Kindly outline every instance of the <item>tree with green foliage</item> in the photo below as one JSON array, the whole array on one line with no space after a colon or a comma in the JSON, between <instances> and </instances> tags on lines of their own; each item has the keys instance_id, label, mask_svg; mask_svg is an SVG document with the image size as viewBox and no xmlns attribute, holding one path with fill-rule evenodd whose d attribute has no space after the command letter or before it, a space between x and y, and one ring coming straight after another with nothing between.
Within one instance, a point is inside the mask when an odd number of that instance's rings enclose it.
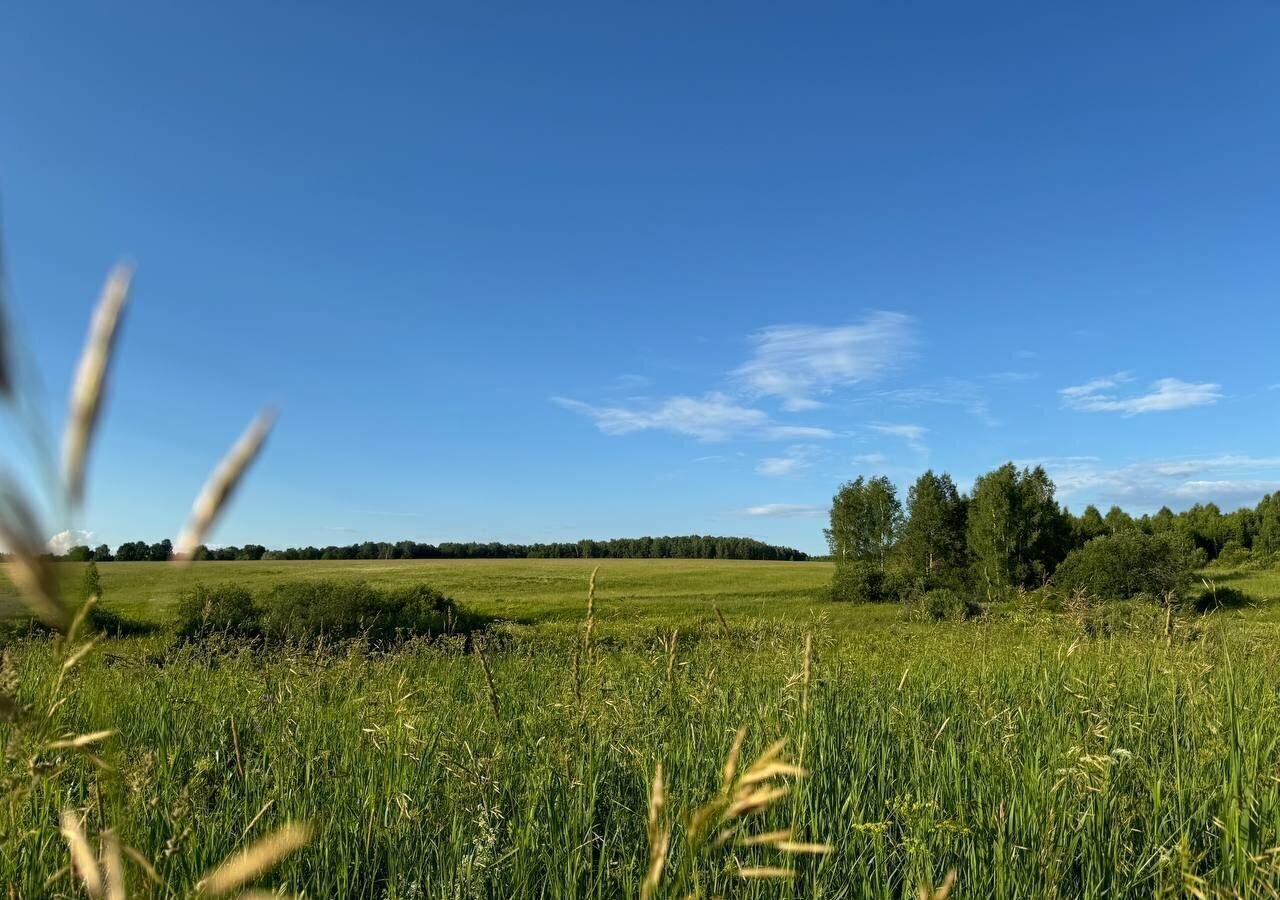
<instances>
[{"instance_id":1,"label":"tree with green foliage","mask_svg":"<svg viewBox=\"0 0 1280 900\"><path fill-rule=\"evenodd\" d=\"M902 526L902 508L894 486L887 477L879 476L868 479L860 476L853 481L845 483L833 498L830 514L830 526L825 532L832 556L838 564L850 562L873 562L882 573L886 567L889 552L897 538Z\"/></svg>"},{"instance_id":2,"label":"tree with green foliage","mask_svg":"<svg viewBox=\"0 0 1280 900\"><path fill-rule=\"evenodd\" d=\"M937 475L929 469L918 478L908 491L908 515L902 530L901 547L911 573L926 576L934 574L942 570L957 569L964 564L966 552L966 504L948 473Z\"/></svg>"},{"instance_id":3,"label":"tree with green foliage","mask_svg":"<svg viewBox=\"0 0 1280 900\"><path fill-rule=\"evenodd\" d=\"M1073 520L1073 528L1076 546L1080 546L1095 538L1106 534L1108 530L1106 522L1098 509L1095 505L1089 504L1081 515Z\"/></svg>"},{"instance_id":4,"label":"tree with green foliage","mask_svg":"<svg viewBox=\"0 0 1280 900\"><path fill-rule=\"evenodd\" d=\"M967 541L979 579L986 587L989 598L994 599L1013 587L1030 585L1045 580L1065 555L1070 543L1070 526L1054 498L1054 485L1042 467L1019 472L1012 462L977 478L969 506Z\"/></svg>"},{"instance_id":5,"label":"tree with green foliage","mask_svg":"<svg viewBox=\"0 0 1280 900\"><path fill-rule=\"evenodd\" d=\"M1256 508L1254 545L1255 549L1262 553L1274 553L1280 550L1280 492L1264 496Z\"/></svg>"},{"instance_id":6,"label":"tree with green foliage","mask_svg":"<svg viewBox=\"0 0 1280 900\"><path fill-rule=\"evenodd\" d=\"M1135 528L1136 523L1132 516L1117 505L1112 505L1104 518L1108 534L1115 534Z\"/></svg>"}]
</instances>

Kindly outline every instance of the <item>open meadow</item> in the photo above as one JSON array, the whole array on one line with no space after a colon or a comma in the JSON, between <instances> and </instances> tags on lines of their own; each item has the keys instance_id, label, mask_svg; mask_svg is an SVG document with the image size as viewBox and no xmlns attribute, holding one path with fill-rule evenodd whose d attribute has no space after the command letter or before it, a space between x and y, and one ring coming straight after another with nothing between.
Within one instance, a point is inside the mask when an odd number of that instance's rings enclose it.
<instances>
[{"instance_id":1,"label":"open meadow","mask_svg":"<svg viewBox=\"0 0 1280 900\"><path fill-rule=\"evenodd\" d=\"M287 820L310 824L310 841L258 883L308 897L677 897L697 889L705 896L906 897L955 873L955 897L1269 896L1280 884L1280 627L1273 612L1280 588L1275 572L1216 575L1259 603L1203 616L1135 605L1101 615L1013 601L974 621L904 622L896 604L830 603L828 564L601 560L590 619L586 594L593 561L299 562L101 565L103 608L162 627L156 633L102 640L56 689L60 668L54 642L37 635L8 641L3 675L33 705L59 694L49 721L60 736L118 731L93 745L102 766L67 750L10 743L4 772L16 799L6 806L0 878L14 897L75 896L57 823L62 808L84 809L89 833L114 824L122 841L154 866L156 881L130 862L131 895L186 896L206 869ZM260 591L280 580L356 578L387 585L427 582L493 622L471 635L412 640L389 648L355 644L269 647L232 639L180 644L169 628L178 595L193 583L232 581ZM746 736L729 781L723 770L742 727ZM788 745L755 770L749 764L781 737ZM651 876L651 847L669 848L659 875ZM650 804L659 764L662 803Z\"/></svg>"}]
</instances>

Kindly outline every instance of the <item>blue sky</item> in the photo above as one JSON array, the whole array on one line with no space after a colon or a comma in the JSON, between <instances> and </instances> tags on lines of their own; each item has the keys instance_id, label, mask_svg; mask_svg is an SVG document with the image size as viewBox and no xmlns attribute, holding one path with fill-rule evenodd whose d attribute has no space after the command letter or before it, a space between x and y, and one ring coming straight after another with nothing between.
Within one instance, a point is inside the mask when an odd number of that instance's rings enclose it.
<instances>
[{"instance_id":1,"label":"blue sky","mask_svg":"<svg viewBox=\"0 0 1280 900\"><path fill-rule=\"evenodd\" d=\"M663 533L733 533L820 551L823 508L841 480L884 472L904 486L926 466L950 471L962 486L1003 460L1044 461L1070 507L1118 502L1135 512L1211 499L1233 508L1278 485L1280 228L1280 8L1273 3L1206 4L550 5L143 3L9 5L0 21L0 188L13 316L57 424L93 301L110 264L128 257L139 269L83 515L67 526L108 542L175 535L207 471L263 403L280 405L278 430L215 540L279 545L383 539L553 540Z\"/></svg>"}]
</instances>

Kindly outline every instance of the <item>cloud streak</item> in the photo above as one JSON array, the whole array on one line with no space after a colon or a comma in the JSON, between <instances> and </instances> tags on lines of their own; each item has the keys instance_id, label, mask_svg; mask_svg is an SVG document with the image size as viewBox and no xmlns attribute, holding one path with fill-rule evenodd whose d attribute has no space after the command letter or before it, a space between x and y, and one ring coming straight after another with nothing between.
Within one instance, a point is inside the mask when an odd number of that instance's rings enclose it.
<instances>
[{"instance_id":1,"label":"cloud streak","mask_svg":"<svg viewBox=\"0 0 1280 900\"><path fill-rule=\"evenodd\" d=\"M734 372L736 378L754 397L770 396L782 399L784 408L794 411L815 409L822 404L818 397L828 394L835 388L874 380L893 368L910 354L916 343L913 318L903 314L890 312L874 312L855 324L832 327L801 325L775 326L763 329L753 336L754 352L751 358Z\"/></svg>"},{"instance_id":2,"label":"cloud streak","mask_svg":"<svg viewBox=\"0 0 1280 900\"><path fill-rule=\"evenodd\" d=\"M928 431L926 427L914 424L874 424L867 427L880 434L901 439L914 451L921 453L927 452L927 448L924 442L924 438Z\"/></svg>"},{"instance_id":3,"label":"cloud streak","mask_svg":"<svg viewBox=\"0 0 1280 900\"><path fill-rule=\"evenodd\" d=\"M1093 379L1083 384L1060 389L1059 393L1066 408L1088 412L1117 412L1127 417L1156 412L1165 412L1215 404L1222 398L1221 385L1214 383L1190 383L1177 378L1161 378L1153 382L1146 393L1122 396L1116 390L1133 379L1131 374L1123 372Z\"/></svg>"},{"instance_id":4,"label":"cloud streak","mask_svg":"<svg viewBox=\"0 0 1280 900\"><path fill-rule=\"evenodd\" d=\"M768 477L778 477L795 474L812 466L818 448L812 445L794 445L787 448L784 455L764 458L757 463L756 472L761 475Z\"/></svg>"},{"instance_id":5,"label":"cloud streak","mask_svg":"<svg viewBox=\"0 0 1280 900\"><path fill-rule=\"evenodd\" d=\"M826 515L827 510L824 506L784 503L772 503L747 507L740 511L741 515L752 517L786 518L801 517L818 517Z\"/></svg>"},{"instance_id":6,"label":"cloud streak","mask_svg":"<svg viewBox=\"0 0 1280 900\"><path fill-rule=\"evenodd\" d=\"M595 405L563 397L555 397L551 400L561 407L592 419L600 431L609 435L623 435L646 431L663 431L692 437L705 442L716 442L738 437L753 437L765 440L823 439L835 436L831 430L818 427L781 424L776 422L763 410L742 404L724 393L711 392L698 397L679 395L655 402L639 400L627 404Z\"/></svg>"},{"instance_id":7,"label":"cloud streak","mask_svg":"<svg viewBox=\"0 0 1280 900\"><path fill-rule=\"evenodd\" d=\"M1092 457L1075 457L1020 461L1026 465L1043 464L1065 500L1092 502L1104 507L1114 503L1153 510L1163 505L1181 507L1193 502L1215 502L1222 505L1253 504L1264 494L1280 489L1280 457L1258 457L1234 454L1223 454L1215 456L1157 459L1107 467Z\"/></svg>"}]
</instances>

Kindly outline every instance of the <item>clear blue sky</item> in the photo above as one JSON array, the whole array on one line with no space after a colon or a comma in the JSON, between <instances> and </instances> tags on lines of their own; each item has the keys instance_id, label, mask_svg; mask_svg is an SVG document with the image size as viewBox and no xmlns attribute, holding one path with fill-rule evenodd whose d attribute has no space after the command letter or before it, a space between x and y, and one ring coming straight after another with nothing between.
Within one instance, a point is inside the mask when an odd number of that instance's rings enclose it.
<instances>
[{"instance_id":1,"label":"clear blue sky","mask_svg":"<svg viewBox=\"0 0 1280 900\"><path fill-rule=\"evenodd\" d=\"M8 4L0 21L0 192L14 317L58 423L93 299L111 262L132 258L139 271L84 515L71 525L107 542L174 535L208 469L264 402L283 411L268 450L214 540L282 545L399 538L534 541L665 533L732 533L821 550L822 509L841 480L883 471L904 487L925 466L949 470L961 485L1004 460L1044 461L1070 507L1118 502L1135 512L1211 499L1234 508L1279 485L1280 317L1280 6L1274 4L617 4L61 3Z\"/></svg>"}]
</instances>

